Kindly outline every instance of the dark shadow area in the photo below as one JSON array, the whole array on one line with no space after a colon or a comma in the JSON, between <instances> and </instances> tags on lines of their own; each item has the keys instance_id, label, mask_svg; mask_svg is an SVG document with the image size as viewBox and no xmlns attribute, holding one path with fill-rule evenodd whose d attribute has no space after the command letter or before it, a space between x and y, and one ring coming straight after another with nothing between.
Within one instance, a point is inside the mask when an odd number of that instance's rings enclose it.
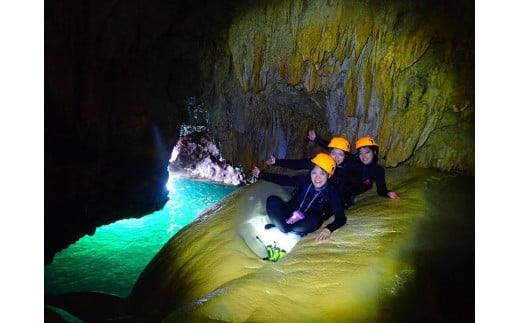
<instances>
[{"instance_id":1,"label":"dark shadow area","mask_svg":"<svg viewBox=\"0 0 520 323\"><path fill-rule=\"evenodd\" d=\"M45 221L44 242L45 263L50 263L56 253L87 234L93 234L98 226L126 218L143 216L162 208L167 200L167 192L164 187L168 178L168 157L179 136L180 125L189 118L183 101L189 97L198 95L203 87L200 66L204 50L222 42L223 32L243 5L242 1L230 0L217 2L204 0L188 1L166 1L162 0L117 2L111 1L81 1L72 2L46 1L44 8L45 45L44 82L45 109L44 132L45 139L44 208ZM157 149L157 136L162 140L166 153Z\"/></svg>"},{"instance_id":2,"label":"dark shadow area","mask_svg":"<svg viewBox=\"0 0 520 323\"><path fill-rule=\"evenodd\" d=\"M404 252L405 256L415 267L415 278L404 286L400 293L385 303L381 314L383 322L475 322L475 178L471 176L460 175L455 177L429 182L426 191L427 208L426 217L420 220L415 233L415 241L411 249Z\"/></svg>"}]
</instances>

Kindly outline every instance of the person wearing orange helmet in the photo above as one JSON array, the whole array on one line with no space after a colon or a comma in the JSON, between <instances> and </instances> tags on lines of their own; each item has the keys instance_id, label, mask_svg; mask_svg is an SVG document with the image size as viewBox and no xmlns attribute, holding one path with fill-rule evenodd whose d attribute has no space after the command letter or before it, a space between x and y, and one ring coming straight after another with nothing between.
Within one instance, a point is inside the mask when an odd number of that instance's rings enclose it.
<instances>
[{"instance_id":1,"label":"person wearing orange helmet","mask_svg":"<svg viewBox=\"0 0 520 323\"><path fill-rule=\"evenodd\" d=\"M374 183L376 184L378 195L388 197L392 199L400 199L399 195L395 192L387 189L385 175L385 171L383 167L377 163L379 146L371 135L359 138L356 142L357 158L349 160L349 165L357 175L354 184L350 185L348 189L350 193L354 196L358 195L366 191L371 189Z\"/></svg>"},{"instance_id":2,"label":"person wearing orange helmet","mask_svg":"<svg viewBox=\"0 0 520 323\"><path fill-rule=\"evenodd\" d=\"M308 133L308 138L313 142L325 148L330 148L329 154L334 158L338 165L342 165L346 158L350 157L351 148L350 144L348 140L342 137L333 137L329 142L320 137L316 134L315 130L309 130Z\"/></svg>"},{"instance_id":3,"label":"person wearing orange helmet","mask_svg":"<svg viewBox=\"0 0 520 323\"><path fill-rule=\"evenodd\" d=\"M396 192L387 190L384 168L377 163L379 146L371 135L357 139L355 147L357 154L349 154L344 160L343 165L344 171L347 175L345 177L341 192L345 207L347 208L355 202L355 196L356 196L371 189L375 182L377 189L377 195L384 196L394 199L399 199L399 195ZM307 133L309 139L323 147L326 147L326 141L315 134L315 130L311 130Z\"/></svg>"},{"instance_id":4,"label":"person wearing orange helmet","mask_svg":"<svg viewBox=\"0 0 520 323\"><path fill-rule=\"evenodd\" d=\"M342 137L334 137L329 141L327 142L317 136L312 129L309 133L309 140L312 132L313 136L312 141L316 140L320 145L329 149L329 155L333 158L337 165L336 171L329 181L340 195L344 208L348 208L351 204L351 199L347 192L347 188L352 184L349 173L345 162L350 154L350 144L348 140ZM310 159L282 159L271 156L266 159L266 164L279 166L291 169L308 169L312 164Z\"/></svg>"},{"instance_id":5,"label":"person wearing orange helmet","mask_svg":"<svg viewBox=\"0 0 520 323\"><path fill-rule=\"evenodd\" d=\"M281 232L294 232L303 236L319 229L327 218L334 214L334 221L328 224L318 235L316 241L322 241L327 240L333 231L344 225L347 221L340 197L333 185L330 185L328 181L335 171L337 165L333 158L324 153L319 153L310 160L312 165L309 174L292 176L261 171L256 165L253 169L253 176L284 186L292 186L298 188L290 200L286 202L276 195L269 196L266 201L266 212L273 223ZM269 223L265 228L272 227Z\"/></svg>"}]
</instances>

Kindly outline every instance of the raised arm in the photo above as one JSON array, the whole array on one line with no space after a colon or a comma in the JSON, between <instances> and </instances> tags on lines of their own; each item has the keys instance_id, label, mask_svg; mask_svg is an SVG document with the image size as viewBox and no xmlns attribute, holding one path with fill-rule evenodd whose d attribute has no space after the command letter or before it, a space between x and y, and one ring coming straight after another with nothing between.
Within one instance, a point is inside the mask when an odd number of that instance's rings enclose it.
<instances>
[{"instance_id":1,"label":"raised arm","mask_svg":"<svg viewBox=\"0 0 520 323\"><path fill-rule=\"evenodd\" d=\"M308 138L315 143L323 147L324 148L328 148L329 141L326 141L322 138L315 134L314 130L310 130L309 133ZM312 131L312 136L311 134Z\"/></svg>"},{"instance_id":2,"label":"raised arm","mask_svg":"<svg viewBox=\"0 0 520 323\"><path fill-rule=\"evenodd\" d=\"M291 186L296 187L299 183L298 179L294 176L290 176L282 174L278 174L270 173L264 171L260 171L260 169L256 166L255 166L252 171L253 175L254 176L261 179L275 183L282 186Z\"/></svg>"},{"instance_id":3,"label":"raised arm","mask_svg":"<svg viewBox=\"0 0 520 323\"><path fill-rule=\"evenodd\" d=\"M299 170L302 169L310 169L313 165L310 159L276 159L275 164L273 165L275 165L291 169Z\"/></svg>"}]
</instances>

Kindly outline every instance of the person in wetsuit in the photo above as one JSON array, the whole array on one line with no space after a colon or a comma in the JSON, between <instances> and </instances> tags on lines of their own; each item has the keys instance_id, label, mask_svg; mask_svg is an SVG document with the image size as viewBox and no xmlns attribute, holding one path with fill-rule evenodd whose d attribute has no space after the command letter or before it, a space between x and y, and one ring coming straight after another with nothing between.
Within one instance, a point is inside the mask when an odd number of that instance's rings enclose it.
<instances>
[{"instance_id":1,"label":"person in wetsuit","mask_svg":"<svg viewBox=\"0 0 520 323\"><path fill-rule=\"evenodd\" d=\"M276 195L269 196L266 201L266 212L273 223L281 232L294 232L303 236L319 229L327 218L334 214L334 221L328 224L318 235L316 240L321 241L327 240L333 231L344 225L347 221L340 197L333 185L328 182L329 178L334 174L336 163L333 158L326 154L320 153L310 160L312 164L309 174L292 176L265 172L254 166L253 171L253 176L284 186L292 186L298 188L290 200L286 202Z\"/></svg>"},{"instance_id":2,"label":"person in wetsuit","mask_svg":"<svg viewBox=\"0 0 520 323\"><path fill-rule=\"evenodd\" d=\"M385 172L384 168L377 163L379 146L371 136L365 136L356 141L357 154L347 154L342 162L342 176L337 179L342 184L336 184L341 195L345 208L350 207L355 201L355 196L359 195L371 189L375 182L378 195L388 197L392 199L401 199L396 192L388 190L386 183ZM308 132L308 138L315 143L323 147L330 147L330 143L319 137L313 129Z\"/></svg>"},{"instance_id":3,"label":"person in wetsuit","mask_svg":"<svg viewBox=\"0 0 520 323\"><path fill-rule=\"evenodd\" d=\"M372 136L365 136L356 141L356 145L357 155L347 160L348 167L352 174L354 174L352 182L346 190L354 197L371 189L375 183L378 195L388 197L392 199L400 199L399 195L396 192L388 190L386 183L385 172L384 168L377 163L378 159L378 151L379 147Z\"/></svg>"},{"instance_id":4,"label":"person in wetsuit","mask_svg":"<svg viewBox=\"0 0 520 323\"><path fill-rule=\"evenodd\" d=\"M334 137L328 142L317 136L312 129L309 133L309 138L320 145L329 149L329 155L335 160L337 167L334 173L329 180L340 196L344 208L348 208L352 203L352 198L347 189L353 184L350 172L345 161L350 154L350 144L348 140L342 137ZM313 165L310 159L282 159L271 156L266 159L266 164L274 166L279 166L291 169L307 169Z\"/></svg>"}]
</instances>

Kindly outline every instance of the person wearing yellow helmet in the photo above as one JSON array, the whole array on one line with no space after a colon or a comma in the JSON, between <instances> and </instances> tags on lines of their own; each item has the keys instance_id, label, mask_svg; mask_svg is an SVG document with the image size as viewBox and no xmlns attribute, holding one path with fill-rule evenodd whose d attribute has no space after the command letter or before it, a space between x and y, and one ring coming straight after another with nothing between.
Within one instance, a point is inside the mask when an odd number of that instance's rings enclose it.
<instances>
[{"instance_id":1,"label":"person wearing yellow helmet","mask_svg":"<svg viewBox=\"0 0 520 323\"><path fill-rule=\"evenodd\" d=\"M292 186L298 188L290 200L286 202L276 195L269 196L266 201L266 212L273 223L281 232L294 232L303 236L319 229L327 218L333 214L335 219L324 228L316 238L317 242L327 240L333 231L344 225L347 221L339 194L328 181L335 171L337 165L333 158L326 154L320 152L310 160L312 165L309 174L305 174L292 176L265 172L255 166L252 172L255 177L284 186Z\"/></svg>"},{"instance_id":2,"label":"person wearing yellow helmet","mask_svg":"<svg viewBox=\"0 0 520 323\"><path fill-rule=\"evenodd\" d=\"M351 198L347 193L347 189L352 183L350 176L349 171L345 162L350 155L350 144L348 140L342 137L333 137L330 141L326 141L317 136L314 130L310 130L308 138L317 143L321 146L329 149L329 155L333 158L337 165L336 170L329 180L339 194L344 208L348 208L351 204ZM266 159L266 164L274 166L279 166L291 169L308 169L312 164L311 159L284 159L271 156Z\"/></svg>"},{"instance_id":3,"label":"person wearing yellow helmet","mask_svg":"<svg viewBox=\"0 0 520 323\"><path fill-rule=\"evenodd\" d=\"M308 138L313 142L321 146L326 148L330 148L329 154L334 158L338 165L341 165L350 154L351 150L350 148L350 144L348 140L342 137L334 137L329 141L324 140L316 134L315 130L311 129L313 130L308 131Z\"/></svg>"},{"instance_id":4,"label":"person wearing yellow helmet","mask_svg":"<svg viewBox=\"0 0 520 323\"><path fill-rule=\"evenodd\" d=\"M349 186L348 190L353 196L358 195L372 188L373 184L376 184L378 195L388 197L392 199L400 199L399 195L395 192L387 189L385 175L385 171L383 167L377 163L379 147L373 136L366 136L359 138L356 142L357 157L348 163L353 173L357 174L356 179L353 184Z\"/></svg>"},{"instance_id":5,"label":"person wearing yellow helmet","mask_svg":"<svg viewBox=\"0 0 520 323\"><path fill-rule=\"evenodd\" d=\"M354 197L372 188L373 183L376 184L378 196L386 196L393 199L399 199L399 195L395 192L387 189L385 177L385 172L383 167L377 164L379 147L373 136L365 136L358 139L355 146L357 154L350 154L345 157L341 165L341 168L345 174L342 179L342 184L336 185L336 187L341 187L341 196L346 209L356 201ZM323 147L326 147L326 141L315 134L315 130L311 130L307 133L309 139Z\"/></svg>"}]
</instances>

